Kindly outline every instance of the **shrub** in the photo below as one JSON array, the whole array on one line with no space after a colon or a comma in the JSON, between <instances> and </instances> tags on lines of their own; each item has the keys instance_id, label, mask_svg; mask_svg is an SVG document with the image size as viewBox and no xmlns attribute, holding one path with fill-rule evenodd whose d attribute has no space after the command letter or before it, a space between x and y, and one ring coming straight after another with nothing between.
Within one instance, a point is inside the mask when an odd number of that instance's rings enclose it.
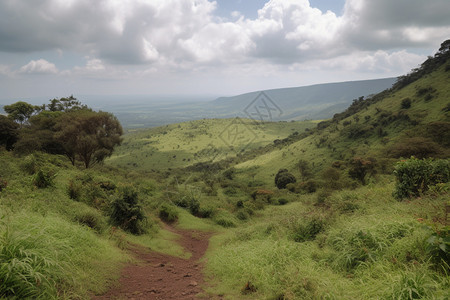
<instances>
[{"instance_id":1,"label":"shrub","mask_svg":"<svg viewBox=\"0 0 450 300\"><path fill-rule=\"evenodd\" d=\"M33 185L34 185L39 188L46 188L52 186L53 186L54 182L53 182L55 175L53 171L49 170L43 170L41 169L34 175L33 180Z\"/></svg>"},{"instance_id":2,"label":"shrub","mask_svg":"<svg viewBox=\"0 0 450 300\"><path fill-rule=\"evenodd\" d=\"M209 218L213 215L214 211L214 209L213 207L209 207L201 206L196 216L200 218Z\"/></svg>"},{"instance_id":3,"label":"shrub","mask_svg":"<svg viewBox=\"0 0 450 300\"><path fill-rule=\"evenodd\" d=\"M80 224L88 227L99 233L103 232L106 226L105 222L99 212L91 208L90 210L84 211L76 215L74 219L76 222Z\"/></svg>"},{"instance_id":4,"label":"shrub","mask_svg":"<svg viewBox=\"0 0 450 300\"><path fill-rule=\"evenodd\" d=\"M278 189L285 189L287 185L287 184L296 182L296 180L295 176L290 173L289 173L287 169L280 169L276 175L275 178L275 185L276 185Z\"/></svg>"},{"instance_id":5,"label":"shrub","mask_svg":"<svg viewBox=\"0 0 450 300\"><path fill-rule=\"evenodd\" d=\"M278 198L278 204L281 205L286 205L289 201L288 200L284 198L280 198L279 200Z\"/></svg>"},{"instance_id":6,"label":"shrub","mask_svg":"<svg viewBox=\"0 0 450 300\"><path fill-rule=\"evenodd\" d=\"M293 239L297 242L303 242L307 241L314 240L317 235L318 234L324 230L325 226L325 222L321 219L317 217L314 217L305 224L298 224L294 230L293 237Z\"/></svg>"},{"instance_id":7,"label":"shrub","mask_svg":"<svg viewBox=\"0 0 450 300\"><path fill-rule=\"evenodd\" d=\"M81 199L82 190L82 186L81 183L78 182L73 180L70 180L67 189L67 193L70 199L78 201Z\"/></svg>"},{"instance_id":8,"label":"shrub","mask_svg":"<svg viewBox=\"0 0 450 300\"><path fill-rule=\"evenodd\" d=\"M351 160L350 164L349 174L351 178L358 180L364 185L366 184L366 176L374 173L374 168L375 162L374 158L364 159L360 157L356 157Z\"/></svg>"},{"instance_id":9,"label":"shrub","mask_svg":"<svg viewBox=\"0 0 450 300\"><path fill-rule=\"evenodd\" d=\"M431 187L439 183L447 183L450 179L450 159L442 160L444 159L437 160L427 159L421 160L413 157L413 158L403 161L397 163L395 167L394 173L396 177L396 186L393 194L397 199L401 199L407 197L417 196L426 191Z\"/></svg>"},{"instance_id":10,"label":"shrub","mask_svg":"<svg viewBox=\"0 0 450 300\"><path fill-rule=\"evenodd\" d=\"M426 249L430 257L432 262L446 274L448 274L450 270L450 256L449 252L450 246L450 227L447 226L439 230L434 229L427 227L433 232L426 241Z\"/></svg>"},{"instance_id":11,"label":"shrub","mask_svg":"<svg viewBox=\"0 0 450 300\"><path fill-rule=\"evenodd\" d=\"M8 184L6 180L5 180L0 177L0 192L6 188Z\"/></svg>"},{"instance_id":12,"label":"shrub","mask_svg":"<svg viewBox=\"0 0 450 300\"><path fill-rule=\"evenodd\" d=\"M402 100L401 103L401 108L404 109L409 109L411 106L411 99L407 98L406 98Z\"/></svg>"},{"instance_id":13,"label":"shrub","mask_svg":"<svg viewBox=\"0 0 450 300\"><path fill-rule=\"evenodd\" d=\"M138 202L138 195L136 191L131 187L128 186L121 189L120 196L115 199L112 203L112 205L110 217L112 225L117 226L133 234L141 234L145 232L145 228L146 218L142 209Z\"/></svg>"},{"instance_id":14,"label":"shrub","mask_svg":"<svg viewBox=\"0 0 450 300\"><path fill-rule=\"evenodd\" d=\"M30 175L31 175L35 174L38 170L40 165L35 155L33 154L32 154L25 157L21 165L22 169L27 173Z\"/></svg>"},{"instance_id":15,"label":"shrub","mask_svg":"<svg viewBox=\"0 0 450 300\"><path fill-rule=\"evenodd\" d=\"M178 220L178 213L175 208L169 205L165 204L163 204L159 209L159 218L165 222L170 223L172 223Z\"/></svg>"},{"instance_id":16,"label":"shrub","mask_svg":"<svg viewBox=\"0 0 450 300\"><path fill-rule=\"evenodd\" d=\"M407 158L414 156L420 158L434 157L441 155L443 151L441 147L435 142L429 138L419 137L414 137L410 138L406 138L399 141L389 149L389 156L394 158L398 158L402 157Z\"/></svg>"}]
</instances>

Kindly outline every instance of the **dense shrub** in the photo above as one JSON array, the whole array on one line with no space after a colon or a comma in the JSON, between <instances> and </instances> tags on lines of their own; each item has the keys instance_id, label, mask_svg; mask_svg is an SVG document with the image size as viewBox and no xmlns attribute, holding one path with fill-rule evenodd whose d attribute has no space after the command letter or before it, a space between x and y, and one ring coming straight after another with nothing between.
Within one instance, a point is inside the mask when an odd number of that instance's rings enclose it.
<instances>
[{"instance_id":1,"label":"dense shrub","mask_svg":"<svg viewBox=\"0 0 450 300\"><path fill-rule=\"evenodd\" d=\"M307 241L314 240L317 235L324 230L325 226L325 221L317 217L315 217L310 220L304 224L302 223L297 225L295 229L294 228L293 239L297 242L303 242Z\"/></svg>"},{"instance_id":2,"label":"dense shrub","mask_svg":"<svg viewBox=\"0 0 450 300\"><path fill-rule=\"evenodd\" d=\"M296 182L296 180L295 176L290 173L289 173L287 169L280 169L276 175L275 178L275 185L276 185L278 189L285 189L287 185L287 184Z\"/></svg>"},{"instance_id":3,"label":"dense shrub","mask_svg":"<svg viewBox=\"0 0 450 300\"><path fill-rule=\"evenodd\" d=\"M360 157L356 157L351 160L349 165L350 165L349 173L350 177L357 180L361 182L362 185L366 184L366 176L374 173L375 164L375 160L371 158L367 159L364 159Z\"/></svg>"},{"instance_id":4,"label":"dense shrub","mask_svg":"<svg viewBox=\"0 0 450 300\"><path fill-rule=\"evenodd\" d=\"M411 106L411 99L407 98L406 98L402 100L401 103L401 108L404 109L409 109Z\"/></svg>"},{"instance_id":5,"label":"dense shrub","mask_svg":"<svg viewBox=\"0 0 450 300\"><path fill-rule=\"evenodd\" d=\"M78 201L80 201L82 193L82 186L80 182L72 180L70 180L68 185L67 188L67 193L70 199Z\"/></svg>"},{"instance_id":6,"label":"dense shrub","mask_svg":"<svg viewBox=\"0 0 450 300\"><path fill-rule=\"evenodd\" d=\"M411 138L406 138L399 141L388 149L389 156L396 158L407 158L413 156L420 158L424 158L440 156L444 150L438 144L429 138L419 137L413 137Z\"/></svg>"},{"instance_id":7,"label":"dense shrub","mask_svg":"<svg viewBox=\"0 0 450 300\"><path fill-rule=\"evenodd\" d=\"M169 205L165 204L163 204L159 209L159 215L160 219L168 223L172 223L176 221L178 218L178 213L175 208Z\"/></svg>"},{"instance_id":8,"label":"dense shrub","mask_svg":"<svg viewBox=\"0 0 450 300\"><path fill-rule=\"evenodd\" d=\"M426 191L431 187L439 183L444 183L449 181L450 177L450 159L438 160L426 159L422 160L414 158L413 158L399 162L395 167L394 173L397 181L395 189L393 194L397 199L401 199L407 197L417 196Z\"/></svg>"},{"instance_id":9,"label":"dense shrub","mask_svg":"<svg viewBox=\"0 0 450 300\"><path fill-rule=\"evenodd\" d=\"M138 195L136 191L131 187L128 186L121 189L120 196L115 199L112 203L110 218L112 225L117 226L123 229L123 230L131 232L133 234L141 234L145 232L145 228L146 218L142 209L138 202Z\"/></svg>"},{"instance_id":10,"label":"dense shrub","mask_svg":"<svg viewBox=\"0 0 450 300\"><path fill-rule=\"evenodd\" d=\"M39 188L46 188L52 186L53 186L54 182L55 173L51 170L45 170L41 169L34 175L33 180L33 185L34 185Z\"/></svg>"}]
</instances>

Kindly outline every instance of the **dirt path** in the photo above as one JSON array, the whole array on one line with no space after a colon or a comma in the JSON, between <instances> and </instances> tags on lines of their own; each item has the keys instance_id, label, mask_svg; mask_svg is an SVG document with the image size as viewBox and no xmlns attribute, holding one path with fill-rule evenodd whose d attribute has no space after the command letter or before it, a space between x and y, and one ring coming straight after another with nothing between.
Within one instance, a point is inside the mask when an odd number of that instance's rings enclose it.
<instances>
[{"instance_id":1,"label":"dirt path","mask_svg":"<svg viewBox=\"0 0 450 300\"><path fill-rule=\"evenodd\" d=\"M207 250L211 233L207 233L199 231L183 230L176 229L168 227L164 228L180 235L178 242L188 252L192 253L191 259L183 259L151 251L143 247L134 245L130 247L130 251L136 257L136 262L127 265L122 271L118 286L113 288L103 295L93 297L94 300L109 299L198 299L197 295L203 292L201 287L204 284L202 272L202 264L199 260Z\"/></svg>"}]
</instances>

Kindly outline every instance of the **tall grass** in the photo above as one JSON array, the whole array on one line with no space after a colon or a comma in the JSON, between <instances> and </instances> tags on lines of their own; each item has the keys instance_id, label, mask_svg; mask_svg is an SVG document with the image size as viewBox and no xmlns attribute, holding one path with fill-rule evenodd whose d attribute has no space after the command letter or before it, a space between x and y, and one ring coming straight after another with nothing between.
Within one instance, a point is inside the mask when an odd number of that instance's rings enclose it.
<instances>
[{"instance_id":1,"label":"tall grass","mask_svg":"<svg viewBox=\"0 0 450 300\"><path fill-rule=\"evenodd\" d=\"M56 216L48 216L44 217L31 213L9 214L2 222L0 226L0 297L21 299L25 298L42 299L68 298L75 299L85 299L90 291L99 292L105 288L108 279L117 276L117 263L124 259L122 254L106 241L99 238L87 227L72 224Z\"/></svg>"}]
</instances>

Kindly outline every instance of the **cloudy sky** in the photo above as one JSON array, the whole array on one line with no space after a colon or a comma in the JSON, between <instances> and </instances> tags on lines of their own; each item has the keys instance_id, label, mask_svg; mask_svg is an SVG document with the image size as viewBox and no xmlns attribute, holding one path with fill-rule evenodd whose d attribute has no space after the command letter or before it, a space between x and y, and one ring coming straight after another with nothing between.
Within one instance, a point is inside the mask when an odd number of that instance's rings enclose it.
<instances>
[{"instance_id":1,"label":"cloudy sky","mask_svg":"<svg viewBox=\"0 0 450 300\"><path fill-rule=\"evenodd\" d=\"M16 99L36 96L49 98L88 94L107 95L229 95L264 89L307 85L318 83L400 76L409 71L438 49L441 42L450 38L450 0L215 0L0 0L0 99Z\"/></svg>"}]
</instances>

